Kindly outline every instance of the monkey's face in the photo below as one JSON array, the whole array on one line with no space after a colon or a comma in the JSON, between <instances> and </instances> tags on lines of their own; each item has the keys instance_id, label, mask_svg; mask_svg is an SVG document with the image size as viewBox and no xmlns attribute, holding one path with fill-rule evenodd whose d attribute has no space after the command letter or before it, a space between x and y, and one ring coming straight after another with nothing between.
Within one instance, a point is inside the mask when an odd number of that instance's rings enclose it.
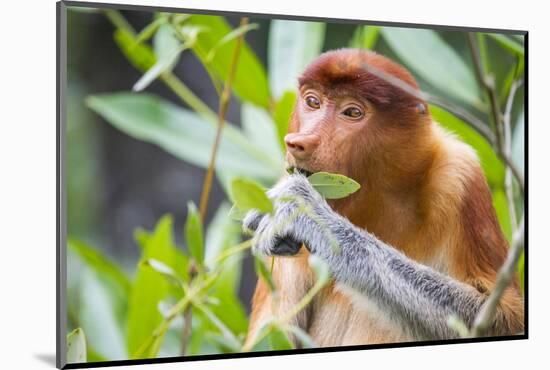
<instances>
[{"instance_id":1,"label":"monkey's face","mask_svg":"<svg viewBox=\"0 0 550 370\"><path fill-rule=\"evenodd\" d=\"M357 175L354 171L354 165L361 161L361 157L365 155L365 134L374 115L375 110L371 103L347 90L327 91L320 86L305 84L300 88L296 106L289 127L289 132L285 138L287 149L286 158L289 166L302 170L305 174L323 171L341 174L352 177Z\"/></svg>"},{"instance_id":2,"label":"monkey's face","mask_svg":"<svg viewBox=\"0 0 550 370\"><path fill-rule=\"evenodd\" d=\"M399 79L416 90L416 83L408 71L383 56L370 52L353 49L343 49L325 53L311 63L299 79L298 99L290 121L288 134L285 138L288 165L302 170L305 174L322 171L343 174L363 184L374 178L385 181L398 176L396 169L410 168L415 159L410 155L417 152L423 130L430 120L424 103L383 79L369 72L365 66L370 66Z\"/></svg>"}]
</instances>

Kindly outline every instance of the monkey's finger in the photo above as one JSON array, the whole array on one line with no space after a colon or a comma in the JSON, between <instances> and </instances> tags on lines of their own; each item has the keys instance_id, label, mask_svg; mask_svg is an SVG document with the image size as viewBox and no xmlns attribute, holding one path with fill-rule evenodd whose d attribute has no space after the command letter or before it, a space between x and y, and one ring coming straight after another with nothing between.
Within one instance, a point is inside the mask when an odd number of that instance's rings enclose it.
<instances>
[{"instance_id":1,"label":"monkey's finger","mask_svg":"<svg viewBox=\"0 0 550 370\"><path fill-rule=\"evenodd\" d=\"M264 215L263 215L256 211L249 211L243 220L243 230L246 234L246 232L254 233L257 229Z\"/></svg>"}]
</instances>

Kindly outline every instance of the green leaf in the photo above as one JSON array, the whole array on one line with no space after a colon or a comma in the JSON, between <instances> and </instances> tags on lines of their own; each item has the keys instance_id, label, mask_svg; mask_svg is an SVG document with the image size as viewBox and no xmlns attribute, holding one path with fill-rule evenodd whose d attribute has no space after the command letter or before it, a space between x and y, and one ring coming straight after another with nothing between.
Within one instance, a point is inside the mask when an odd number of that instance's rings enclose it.
<instances>
[{"instance_id":1,"label":"green leaf","mask_svg":"<svg viewBox=\"0 0 550 370\"><path fill-rule=\"evenodd\" d=\"M217 257L227 249L235 245L240 240L241 229L240 225L228 218L227 215L232 207L224 201L219 207L209 225L206 233L205 250L205 259L207 262L207 266L211 269L216 268L212 263Z\"/></svg>"},{"instance_id":2,"label":"green leaf","mask_svg":"<svg viewBox=\"0 0 550 370\"><path fill-rule=\"evenodd\" d=\"M284 20L272 20L270 28L268 44L268 56L269 80L272 94L274 98L279 99L285 91L290 90L294 91L297 87L297 78L311 61L320 54L324 41L326 24L322 22L296 21Z\"/></svg>"},{"instance_id":3,"label":"green leaf","mask_svg":"<svg viewBox=\"0 0 550 370\"><path fill-rule=\"evenodd\" d=\"M435 31L422 29L414 29L390 27L384 27L381 32L385 40L391 48L407 66L429 83L450 95L474 106L480 106L481 104L478 85L473 72L462 59L459 54L444 41Z\"/></svg>"},{"instance_id":4,"label":"green leaf","mask_svg":"<svg viewBox=\"0 0 550 370\"><path fill-rule=\"evenodd\" d=\"M88 106L121 131L137 139L155 144L177 157L190 163L204 168L208 167L216 130L215 126L195 113L177 106L153 95L145 94L117 93L113 94L95 95L88 97L87 102ZM232 175L244 175L266 183L273 183L277 178L282 170L282 161L278 159L273 159L256 147L231 124L226 124L224 127L216 164L216 169L221 169Z\"/></svg>"},{"instance_id":5,"label":"green leaf","mask_svg":"<svg viewBox=\"0 0 550 370\"><path fill-rule=\"evenodd\" d=\"M177 39L174 28L169 24L164 24L159 27L157 32L155 33L153 41L154 51L156 56L158 60L172 59L174 63L177 57L172 56L175 51L180 48L180 41Z\"/></svg>"},{"instance_id":6,"label":"green leaf","mask_svg":"<svg viewBox=\"0 0 550 370\"><path fill-rule=\"evenodd\" d=\"M433 119L446 129L454 134L464 142L470 145L476 151L485 175L491 188L500 188L504 185L505 170L504 166L500 160L496 155L490 144L478 133L466 123L450 113L441 108L430 105L430 111Z\"/></svg>"},{"instance_id":7,"label":"green leaf","mask_svg":"<svg viewBox=\"0 0 550 370\"><path fill-rule=\"evenodd\" d=\"M79 308L78 312L79 324L86 332L88 342L99 355L109 360L120 360L128 358L124 339L124 321L128 312L128 297L127 293L122 294L108 277L101 275L102 274L89 268L85 268L80 271L79 300Z\"/></svg>"},{"instance_id":8,"label":"green leaf","mask_svg":"<svg viewBox=\"0 0 550 370\"><path fill-rule=\"evenodd\" d=\"M238 221L243 221L246 216L248 212L249 211L243 211L234 205L230 208L229 213L229 217L231 220Z\"/></svg>"},{"instance_id":9,"label":"green leaf","mask_svg":"<svg viewBox=\"0 0 550 370\"><path fill-rule=\"evenodd\" d=\"M237 338L233 332L228 328L220 318L216 316L216 314L205 305L196 305L197 309L201 310L208 319L219 331L222 336L225 340L226 345L237 350L239 350L242 346L241 342Z\"/></svg>"},{"instance_id":10,"label":"green leaf","mask_svg":"<svg viewBox=\"0 0 550 370\"><path fill-rule=\"evenodd\" d=\"M199 266L202 266L204 262L204 243L203 238L202 223L196 207L193 202L188 202L188 211L187 218L185 226L185 238L189 251L191 255Z\"/></svg>"},{"instance_id":11,"label":"green leaf","mask_svg":"<svg viewBox=\"0 0 550 370\"><path fill-rule=\"evenodd\" d=\"M493 201L493 205L496 212L497 218L504 234L507 240L510 242L512 237L512 229L509 211L510 209L508 203L506 194L503 189L499 188L494 190L492 194Z\"/></svg>"},{"instance_id":12,"label":"green leaf","mask_svg":"<svg viewBox=\"0 0 550 370\"><path fill-rule=\"evenodd\" d=\"M137 273L129 301L129 308L127 320L127 347L131 359L135 358L135 353L148 340L162 320L162 316L158 309L158 303L165 299L170 290L170 286L164 277L147 267L140 264L137 269ZM165 216L159 220L154 231L148 240L142 251L142 260L154 259L171 266L174 260L174 246L172 232L172 217ZM155 351L147 352L153 358Z\"/></svg>"},{"instance_id":13,"label":"green leaf","mask_svg":"<svg viewBox=\"0 0 550 370\"><path fill-rule=\"evenodd\" d=\"M116 43L129 61L136 69L143 71L149 70L156 62L156 58L150 46L140 43L136 43L135 37L128 31L123 29L117 29L114 34L114 38Z\"/></svg>"},{"instance_id":14,"label":"green leaf","mask_svg":"<svg viewBox=\"0 0 550 370\"><path fill-rule=\"evenodd\" d=\"M350 43L350 47L358 48L362 48L372 50L375 46L379 38L380 34L380 26L358 26L355 31L352 39Z\"/></svg>"},{"instance_id":15,"label":"green leaf","mask_svg":"<svg viewBox=\"0 0 550 370\"><path fill-rule=\"evenodd\" d=\"M185 50L189 48L189 44L180 45L179 40L175 37L173 28L168 24L163 24L155 34L154 43L155 52L157 59L156 63L134 84L133 89L135 91L142 91L151 83L162 74L166 72L171 71L177 62L179 55Z\"/></svg>"},{"instance_id":16,"label":"green leaf","mask_svg":"<svg viewBox=\"0 0 550 370\"><path fill-rule=\"evenodd\" d=\"M524 143L525 138L524 133L524 128L525 124L524 119L524 114L523 109L518 118L514 130L512 137L512 159L522 174L524 173L525 159L525 147Z\"/></svg>"},{"instance_id":17,"label":"green leaf","mask_svg":"<svg viewBox=\"0 0 550 370\"><path fill-rule=\"evenodd\" d=\"M259 341L252 347L251 351L287 350L293 349L294 345L286 333L276 322L272 320L268 320L262 325L258 331L258 336L263 338Z\"/></svg>"},{"instance_id":18,"label":"green leaf","mask_svg":"<svg viewBox=\"0 0 550 370\"><path fill-rule=\"evenodd\" d=\"M309 265L314 271L317 278L317 282L324 285L329 281L330 277L330 272L328 264L319 257L315 255L311 254L308 258Z\"/></svg>"},{"instance_id":19,"label":"green leaf","mask_svg":"<svg viewBox=\"0 0 550 370\"><path fill-rule=\"evenodd\" d=\"M514 54L515 54L523 58L524 56L524 47L513 39L503 34L487 33L486 35L496 41L500 46Z\"/></svg>"},{"instance_id":20,"label":"green leaf","mask_svg":"<svg viewBox=\"0 0 550 370\"><path fill-rule=\"evenodd\" d=\"M208 64L208 54L220 41L232 31L231 27L223 17L207 15L200 15L194 14L186 21L186 25L201 27L206 31L197 34L193 50L202 63L208 65L218 78L223 81L227 80L230 68L233 53L236 43L235 39L229 41L218 47L211 62ZM262 64L246 42L242 46L240 51L236 73L232 86L236 95L241 99L263 107L268 107L270 99L266 73Z\"/></svg>"},{"instance_id":21,"label":"green leaf","mask_svg":"<svg viewBox=\"0 0 550 370\"><path fill-rule=\"evenodd\" d=\"M239 291L241 283L242 263L244 252L235 253L230 257L226 259L219 265L214 265L214 259L221 253L234 246L240 241L241 235L241 229L240 225L228 219L227 214L230 206L226 203L222 203L215 215L208 228L206 235L206 259L209 269L220 268L219 276L211 290L209 297L220 301L220 304L211 307L211 309L229 328L233 332L237 334L246 332L248 322L246 313L239 297Z\"/></svg>"},{"instance_id":22,"label":"green leaf","mask_svg":"<svg viewBox=\"0 0 550 370\"><path fill-rule=\"evenodd\" d=\"M270 347L274 350L287 350L295 348L292 342L286 332L279 327L275 327L268 336L267 338L270 344Z\"/></svg>"},{"instance_id":23,"label":"green leaf","mask_svg":"<svg viewBox=\"0 0 550 370\"><path fill-rule=\"evenodd\" d=\"M68 238L68 249L77 254L81 260L100 275L107 276L117 283L118 283L121 288L124 292L128 293L131 287L131 283L126 274L121 268L104 255L97 249L90 246L80 241L73 238Z\"/></svg>"},{"instance_id":24,"label":"green leaf","mask_svg":"<svg viewBox=\"0 0 550 370\"><path fill-rule=\"evenodd\" d=\"M81 328L77 328L67 335L67 351L66 355L67 363L82 363L87 361L86 345L86 341L84 332Z\"/></svg>"},{"instance_id":25,"label":"green leaf","mask_svg":"<svg viewBox=\"0 0 550 370\"><path fill-rule=\"evenodd\" d=\"M136 43L143 43L147 41L152 37L153 37L159 28L159 27L167 22L167 18L165 17L158 17L144 28L140 31L138 35L136 35L135 40Z\"/></svg>"},{"instance_id":26,"label":"green leaf","mask_svg":"<svg viewBox=\"0 0 550 370\"><path fill-rule=\"evenodd\" d=\"M292 91L285 91L277 103L275 107L274 114L274 120L275 120L278 138L283 152L286 150L286 146L284 138L287 134L292 112L293 112L296 102L296 93Z\"/></svg>"},{"instance_id":27,"label":"green leaf","mask_svg":"<svg viewBox=\"0 0 550 370\"><path fill-rule=\"evenodd\" d=\"M249 140L262 148L264 152L274 159L280 161L280 168L283 168L283 152L279 143L277 129L274 122L266 110L248 103L243 103L241 106L241 122L244 133Z\"/></svg>"},{"instance_id":28,"label":"green leaf","mask_svg":"<svg viewBox=\"0 0 550 370\"><path fill-rule=\"evenodd\" d=\"M162 275L168 279L170 283L174 283L181 288L182 281L175 271L169 266L157 260L153 259L148 259L141 262L140 263L142 267L148 267Z\"/></svg>"},{"instance_id":29,"label":"green leaf","mask_svg":"<svg viewBox=\"0 0 550 370\"><path fill-rule=\"evenodd\" d=\"M524 280L525 276L524 263L525 265L524 256L524 252L523 250L518 261L517 272L519 277L521 289L522 289L522 292L524 292Z\"/></svg>"},{"instance_id":30,"label":"green leaf","mask_svg":"<svg viewBox=\"0 0 550 370\"><path fill-rule=\"evenodd\" d=\"M252 30L259 28L258 24L252 23L254 24L247 24L234 29L223 37L209 52L206 59L208 63L212 62L218 49L229 42L238 38L242 35Z\"/></svg>"},{"instance_id":31,"label":"green leaf","mask_svg":"<svg viewBox=\"0 0 550 370\"><path fill-rule=\"evenodd\" d=\"M101 12L101 9L97 8L88 8L76 6L67 6L67 9L71 12L84 13L89 14L93 14Z\"/></svg>"},{"instance_id":32,"label":"green leaf","mask_svg":"<svg viewBox=\"0 0 550 370\"><path fill-rule=\"evenodd\" d=\"M308 177L308 179L312 186L326 199L338 199L343 198L355 192L360 189L360 184L352 179L342 175L325 172L317 172Z\"/></svg>"},{"instance_id":33,"label":"green leaf","mask_svg":"<svg viewBox=\"0 0 550 370\"><path fill-rule=\"evenodd\" d=\"M230 198L239 209L243 211L255 209L264 213L271 213L274 207L272 201L269 199L261 185L251 180L238 177L231 182L230 191Z\"/></svg>"},{"instance_id":34,"label":"green leaf","mask_svg":"<svg viewBox=\"0 0 550 370\"><path fill-rule=\"evenodd\" d=\"M255 257L255 269L257 274L264 282L269 288L272 293L276 290L276 287L271 274L267 268L264 262L261 258L257 257Z\"/></svg>"}]
</instances>

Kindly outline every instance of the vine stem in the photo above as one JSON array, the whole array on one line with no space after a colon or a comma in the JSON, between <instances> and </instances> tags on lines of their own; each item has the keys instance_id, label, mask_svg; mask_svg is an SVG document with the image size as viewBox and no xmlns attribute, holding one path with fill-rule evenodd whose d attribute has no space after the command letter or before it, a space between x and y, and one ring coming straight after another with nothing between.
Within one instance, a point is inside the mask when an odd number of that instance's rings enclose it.
<instances>
[{"instance_id":1,"label":"vine stem","mask_svg":"<svg viewBox=\"0 0 550 370\"><path fill-rule=\"evenodd\" d=\"M477 315L472 328L471 333L471 337L478 337L484 335L491 325L495 316L498 305L506 289L511 282L514 276L515 268L524 249L524 217L523 217L517 230L514 234L512 245L505 261L498 273L494 288Z\"/></svg>"},{"instance_id":2,"label":"vine stem","mask_svg":"<svg viewBox=\"0 0 550 370\"><path fill-rule=\"evenodd\" d=\"M218 124L215 139L210 158L209 164L203 186L200 199L199 212L203 224L205 221L214 172L216 159L221 139L221 136L231 95L231 87L236 73L240 51L244 38L244 33L238 37L233 53L229 73L222 92L220 99L218 114ZM247 25L249 21L247 17L241 18L239 27L243 27Z\"/></svg>"}]
</instances>

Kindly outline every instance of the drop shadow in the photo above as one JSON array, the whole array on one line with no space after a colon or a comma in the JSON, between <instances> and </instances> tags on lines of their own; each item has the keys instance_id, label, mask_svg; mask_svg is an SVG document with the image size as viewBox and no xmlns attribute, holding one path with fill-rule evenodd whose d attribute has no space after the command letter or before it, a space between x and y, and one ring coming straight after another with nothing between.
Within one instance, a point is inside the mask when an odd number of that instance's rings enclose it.
<instances>
[{"instance_id":1,"label":"drop shadow","mask_svg":"<svg viewBox=\"0 0 550 370\"><path fill-rule=\"evenodd\" d=\"M47 354L34 354L34 357L39 360L48 365L53 366L51 367L56 367L56 355L54 354L49 353Z\"/></svg>"}]
</instances>

